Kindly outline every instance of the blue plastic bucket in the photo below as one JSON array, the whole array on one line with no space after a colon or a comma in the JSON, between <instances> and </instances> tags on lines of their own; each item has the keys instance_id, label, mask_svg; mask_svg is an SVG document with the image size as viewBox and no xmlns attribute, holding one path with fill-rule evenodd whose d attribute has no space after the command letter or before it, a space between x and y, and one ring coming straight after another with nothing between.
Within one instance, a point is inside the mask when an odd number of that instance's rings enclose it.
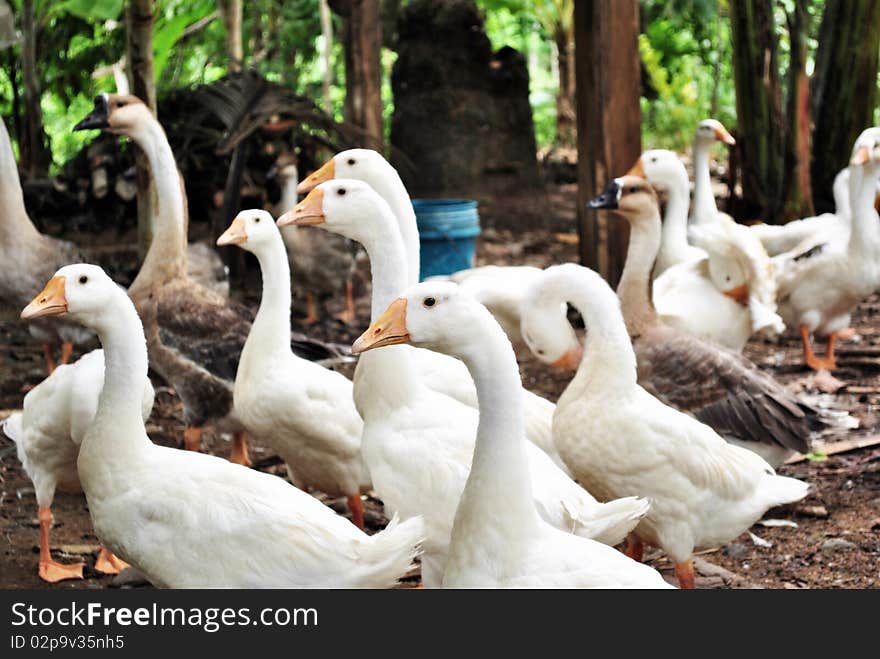
<instances>
[{"instance_id":1,"label":"blue plastic bucket","mask_svg":"<svg viewBox=\"0 0 880 659\"><path fill-rule=\"evenodd\" d=\"M476 201L460 199L414 199L412 203L415 211L420 237L420 275L421 281L430 276L451 274L457 271L473 267L475 254L475 239L480 233L480 224Z\"/></svg>"}]
</instances>

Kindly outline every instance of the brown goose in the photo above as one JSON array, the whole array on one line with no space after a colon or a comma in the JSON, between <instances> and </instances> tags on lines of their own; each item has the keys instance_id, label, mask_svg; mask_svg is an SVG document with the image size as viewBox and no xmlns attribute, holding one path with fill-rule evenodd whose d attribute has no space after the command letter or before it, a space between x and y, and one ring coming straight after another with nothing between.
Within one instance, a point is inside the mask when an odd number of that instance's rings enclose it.
<instances>
[{"instance_id":1,"label":"brown goose","mask_svg":"<svg viewBox=\"0 0 880 659\"><path fill-rule=\"evenodd\" d=\"M72 243L41 234L32 223L26 211L17 166L5 124L0 119L0 264L0 303L17 311L25 305L58 268L66 264L83 260L79 250ZM42 342L48 373L55 369L54 348L61 345L61 363L67 363L74 345L87 341L94 334L71 322L47 318L28 325L31 336Z\"/></svg>"},{"instance_id":2,"label":"brown goose","mask_svg":"<svg viewBox=\"0 0 880 659\"><path fill-rule=\"evenodd\" d=\"M241 464L250 464L243 431L233 411L233 385L240 355L251 326L249 310L193 280L187 274L185 190L163 128L142 101L135 96L102 94L96 98L94 110L75 126L74 130L97 129L131 138L143 149L150 164L157 193L157 205L153 240L140 270L128 291L144 324L151 366L174 388L184 404L185 444L188 449L198 450L203 427L211 421L220 429L234 432L235 440L231 460ZM332 354L328 347L298 336L293 342L294 351L310 359L326 358Z\"/></svg>"},{"instance_id":3,"label":"brown goose","mask_svg":"<svg viewBox=\"0 0 880 659\"><path fill-rule=\"evenodd\" d=\"M588 204L594 209L614 209L630 223L631 231L626 262L618 290L624 317L637 354L639 384L667 404L692 415L713 428L728 441L753 450L775 467L795 451L803 453L809 451L809 434L823 425L815 409L802 401L744 357L716 344L663 324L658 317L651 298L651 273L661 241L661 220L657 198L649 183L637 177L625 176L610 182L603 193Z\"/></svg>"}]
</instances>

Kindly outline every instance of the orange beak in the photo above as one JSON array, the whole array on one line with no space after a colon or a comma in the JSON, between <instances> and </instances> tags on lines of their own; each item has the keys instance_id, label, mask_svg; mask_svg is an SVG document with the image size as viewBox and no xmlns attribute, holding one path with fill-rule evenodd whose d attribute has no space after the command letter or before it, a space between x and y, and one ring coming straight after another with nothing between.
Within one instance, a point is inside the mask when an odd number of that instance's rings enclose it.
<instances>
[{"instance_id":1,"label":"orange beak","mask_svg":"<svg viewBox=\"0 0 880 659\"><path fill-rule=\"evenodd\" d=\"M647 179L644 169L643 164L641 156L625 175L630 176L638 177L643 179Z\"/></svg>"},{"instance_id":2,"label":"orange beak","mask_svg":"<svg viewBox=\"0 0 880 659\"><path fill-rule=\"evenodd\" d=\"M324 194L322 189L313 189L310 193L291 210L285 213L278 219L276 223L278 227L282 227L290 225L302 226L305 225L316 225L324 223L325 219L323 211L323 200Z\"/></svg>"},{"instance_id":3,"label":"orange beak","mask_svg":"<svg viewBox=\"0 0 880 659\"><path fill-rule=\"evenodd\" d=\"M297 191L300 195L310 192L318 185L324 182L335 178L335 167L334 160L331 158L321 167L298 184Z\"/></svg>"},{"instance_id":4,"label":"orange beak","mask_svg":"<svg viewBox=\"0 0 880 659\"><path fill-rule=\"evenodd\" d=\"M852 165L862 165L870 160L870 149L866 146L862 146L857 150L852 159L851 162Z\"/></svg>"},{"instance_id":5,"label":"orange beak","mask_svg":"<svg viewBox=\"0 0 880 659\"><path fill-rule=\"evenodd\" d=\"M719 121L715 129L715 136L716 140L720 141L729 146L734 146L736 143L736 141L723 125L722 126Z\"/></svg>"},{"instance_id":6,"label":"orange beak","mask_svg":"<svg viewBox=\"0 0 880 659\"><path fill-rule=\"evenodd\" d=\"M372 349L390 345L408 343L410 339L406 324L406 313L407 299L399 298L392 302L386 310L354 343L352 347L352 354L359 354Z\"/></svg>"},{"instance_id":7,"label":"orange beak","mask_svg":"<svg viewBox=\"0 0 880 659\"><path fill-rule=\"evenodd\" d=\"M723 292L723 294L733 299L745 307L748 304L749 294L749 289L747 284L743 284L739 286Z\"/></svg>"},{"instance_id":8,"label":"orange beak","mask_svg":"<svg viewBox=\"0 0 880 659\"><path fill-rule=\"evenodd\" d=\"M65 277L52 277L41 292L29 303L21 313L21 319L26 320L32 320L40 317L65 314L68 310L67 301L65 295Z\"/></svg>"},{"instance_id":9,"label":"orange beak","mask_svg":"<svg viewBox=\"0 0 880 659\"><path fill-rule=\"evenodd\" d=\"M231 224L221 236L217 239L216 243L218 246L235 245L239 245L247 242L248 237L244 220L240 217L236 217Z\"/></svg>"},{"instance_id":10,"label":"orange beak","mask_svg":"<svg viewBox=\"0 0 880 659\"><path fill-rule=\"evenodd\" d=\"M576 343L559 359L552 363L551 366L562 370L577 370L582 360L583 354L583 348L580 343Z\"/></svg>"}]
</instances>

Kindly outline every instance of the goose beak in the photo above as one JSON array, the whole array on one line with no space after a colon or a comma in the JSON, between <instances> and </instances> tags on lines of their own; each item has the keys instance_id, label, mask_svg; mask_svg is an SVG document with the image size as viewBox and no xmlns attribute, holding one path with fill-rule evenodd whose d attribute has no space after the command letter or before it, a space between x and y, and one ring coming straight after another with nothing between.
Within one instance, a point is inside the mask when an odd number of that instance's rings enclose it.
<instances>
[{"instance_id":1,"label":"goose beak","mask_svg":"<svg viewBox=\"0 0 880 659\"><path fill-rule=\"evenodd\" d=\"M614 209L618 208L619 200L622 187L617 179L612 179L607 185L604 191L599 195L587 203L587 207L591 209Z\"/></svg>"},{"instance_id":2,"label":"goose beak","mask_svg":"<svg viewBox=\"0 0 880 659\"><path fill-rule=\"evenodd\" d=\"M406 325L406 312L407 300L403 298L398 298L390 304L386 310L354 343L352 347L352 354L359 354L372 349L390 345L409 343L410 337Z\"/></svg>"},{"instance_id":3,"label":"goose beak","mask_svg":"<svg viewBox=\"0 0 880 659\"><path fill-rule=\"evenodd\" d=\"M643 165L643 161L641 156L625 175L630 176L638 177L643 179L647 179L644 169Z\"/></svg>"},{"instance_id":4,"label":"goose beak","mask_svg":"<svg viewBox=\"0 0 880 659\"><path fill-rule=\"evenodd\" d=\"M72 130L76 131L94 129L101 129L109 127L109 108L107 94L101 94L94 99L94 110L74 126Z\"/></svg>"},{"instance_id":5,"label":"goose beak","mask_svg":"<svg viewBox=\"0 0 880 659\"><path fill-rule=\"evenodd\" d=\"M555 368L568 371L571 370L577 370L582 360L583 354L583 348L580 343L576 343L559 359L552 363L551 366Z\"/></svg>"},{"instance_id":6,"label":"goose beak","mask_svg":"<svg viewBox=\"0 0 880 659\"><path fill-rule=\"evenodd\" d=\"M290 225L302 226L323 224L325 220L323 209L323 190L319 189L314 189L292 209L285 213L278 219L276 223L278 227L282 227Z\"/></svg>"},{"instance_id":7,"label":"goose beak","mask_svg":"<svg viewBox=\"0 0 880 659\"><path fill-rule=\"evenodd\" d=\"M733 146L736 144L736 140L733 137L727 130L724 126L718 123L715 129L715 139L729 146Z\"/></svg>"},{"instance_id":8,"label":"goose beak","mask_svg":"<svg viewBox=\"0 0 880 659\"><path fill-rule=\"evenodd\" d=\"M334 160L331 158L321 167L298 184L297 191L300 195L310 192L318 185L324 182L335 178L335 167Z\"/></svg>"},{"instance_id":9,"label":"goose beak","mask_svg":"<svg viewBox=\"0 0 880 659\"><path fill-rule=\"evenodd\" d=\"M67 301L65 295L65 277L52 277L41 292L29 303L21 313L20 317L24 320L32 320L40 317L65 314L68 310Z\"/></svg>"},{"instance_id":10,"label":"goose beak","mask_svg":"<svg viewBox=\"0 0 880 659\"><path fill-rule=\"evenodd\" d=\"M234 245L239 245L247 242L248 237L244 220L240 217L236 217L231 224L217 240L216 243L219 246Z\"/></svg>"},{"instance_id":11,"label":"goose beak","mask_svg":"<svg viewBox=\"0 0 880 659\"><path fill-rule=\"evenodd\" d=\"M860 146L852 158L851 163L853 165L863 165L869 161L871 156L869 148L866 146Z\"/></svg>"},{"instance_id":12,"label":"goose beak","mask_svg":"<svg viewBox=\"0 0 880 659\"><path fill-rule=\"evenodd\" d=\"M746 306L748 304L749 294L749 288L747 284L743 284L739 286L725 291L724 290L723 294L733 299L742 305Z\"/></svg>"}]
</instances>

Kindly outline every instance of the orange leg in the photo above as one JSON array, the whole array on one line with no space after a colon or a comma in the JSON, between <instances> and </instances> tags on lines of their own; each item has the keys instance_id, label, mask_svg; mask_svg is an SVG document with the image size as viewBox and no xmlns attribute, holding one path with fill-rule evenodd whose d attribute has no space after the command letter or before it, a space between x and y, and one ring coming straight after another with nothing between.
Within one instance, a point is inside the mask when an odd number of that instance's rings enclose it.
<instances>
[{"instance_id":1,"label":"orange leg","mask_svg":"<svg viewBox=\"0 0 880 659\"><path fill-rule=\"evenodd\" d=\"M826 356L821 358L816 356L811 345L809 329L804 325L800 325L800 333L803 345L804 360L809 367L815 370L832 370L836 368L836 362L834 354L834 345L836 333L829 334Z\"/></svg>"},{"instance_id":2,"label":"orange leg","mask_svg":"<svg viewBox=\"0 0 880 659\"><path fill-rule=\"evenodd\" d=\"M250 460L248 450L245 433L243 432L235 432L233 440L233 447L229 459L230 462L248 467L252 467L252 461Z\"/></svg>"},{"instance_id":3,"label":"orange leg","mask_svg":"<svg viewBox=\"0 0 880 659\"><path fill-rule=\"evenodd\" d=\"M307 316L300 323L307 326L315 323L319 320L315 300L313 294L307 290L306 295L306 302Z\"/></svg>"},{"instance_id":4,"label":"orange leg","mask_svg":"<svg viewBox=\"0 0 880 659\"><path fill-rule=\"evenodd\" d=\"M633 535L631 533L628 537L625 553L628 557L638 562L642 562L643 558L644 546L643 542Z\"/></svg>"},{"instance_id":5,"label":"orange leg","mask_svg":"<svg viewBox=\"0 0 880 659\"><path fill-rule=\"evenodd\" d=\"M53 354L52 347L49 343L44 343L42 347L46 364L46 370L48 375L52 374L56 367L56 365Z\"/></svg>"},{"instance_id":6,"label":"orange leg","mask_svg":"<svg viewBox=\"0 0 880 659\"><path fill-rule=\"evenodd\" d=\"M354 299L353 296L353 283L350 279L346 281L345 292L346 306L344 310L334 315L335 318L347 325L353 324L356 318Z\"/></svg>"},{"instance_id":7,"label":"orange leg","mask_svg":"<svg viewBox=\"0 0 880 659\"><path fill-rule=\"evenodd\" d=\"M695 589L695 579L692 559L689 559L680 563L676 564L675 569L676 576L678 580L680 589Z\"/></svg>"},{"instance_id":8,"label":"orange leg","mask_svg":"<svg viewBox=\"0 0 880 659\"><path fill-rule=\"evenodd\" d=\"M184 437L184 445L187 450L199 452L201 445L201 436L203 431L203 427L190 427L185 428Z\"/></svg>"},{"instance_id":9,"label":"orange leg","mask_svg":"<svg viewBox=\"0 0 880 659\"><path fill-rule=\"evenodd\" d=\"M364 530L364 508L363 501L359 495L352 495L347 498L348 506L352 516L352 521L359 529Z\"/></svg>"},{"instance_id":10,"label":"orange leg","mask_svg":"<svg viewBox=\"0 0 880 659\"><path fill-rule=\"evenodd\" d=\"M73 345L70 341L65 341L62 345L60 364L67 364L72 354L73 350Z\"/></svg>"},{"instance_id":11,"label":"orange leg","mask_svg":"<svg viewBox=\"0 0 880 659\"><path fill-rule=\"evenodd\" d=\"M55 562L51 557L49 539L49 535L53 517L49 507L40 507L38 513L40 529L40 544L39 575L45 582L54 583L69 579L82 579L83 563L76 563L67 565Z\"/></svg>"},{"instance_id":12,"label":"orange leg","mask_svg":"<svg viewBox=\"0 0 880 659\"><path fill-rule=\"evenodd\" d=\"M95 569L101 573L114 575L119 573L130 565L116 556L102 545L95 563Z\"/></svg>"}]
</instances>

